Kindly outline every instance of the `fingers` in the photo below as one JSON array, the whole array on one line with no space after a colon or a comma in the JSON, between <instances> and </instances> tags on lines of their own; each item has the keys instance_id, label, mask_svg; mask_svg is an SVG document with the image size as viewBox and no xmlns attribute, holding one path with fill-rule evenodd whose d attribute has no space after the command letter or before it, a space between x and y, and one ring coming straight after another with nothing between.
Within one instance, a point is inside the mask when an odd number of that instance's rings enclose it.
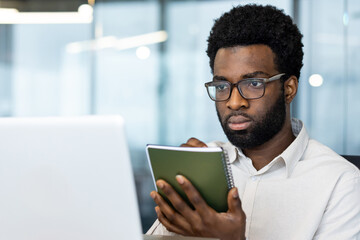
<instances>
[{"instance_id":1,"label":"fingers","mask_svg":"<svg viewBox=\"0 0 360 240\"><path fill-rule=\"evenodd\" d=\"M180 214L186 218L190 218L193 217L193 211L188 205L170 185L166 182L162 180L157 180L157 185L164 193L173 206ZM163 213L167 216L166 212ZM171 207L172 211L175 211L172 209Z\"/></svg>"},{"instance_id":2,"label":"fingers","mask_svg":"<svg viewBox=\"0 0 360 240\"><path fill-rule=\"evenodd\" d=\"M158 206L159 206L161 210L170 221L173 222L176 214L175 210L170 206L169 205L161 196L161 195L154 191L150 194L154 201Z\"/></svg>"},{"instance_id":3,"label":"fingers","mask_svg":"<svg viewBox=\"0 0 360 240\"><path fill-rule=\"evenodd\" d=\"M155 191L151 191L150 195L158 206L155 209L158 216L159 221L170 231L185 235L191 234L192 230L191 226L183 216L177 212L162 198L160 194ZM179 208L180 210L179 204L184 206L181 212L188 212L192 211L176 192L172 189L170 185L165 182L166 181L159 180L157 185L161 188L175 208Z\"/></svg>"},{"instance_id":4,"label":"fingers","mask_svg":"<svg viewBox=\"0 0 360 240\"><path fill-rule=\"evenodd\" d=\"M239 196L238 189L235 187L229 191L228 196L228 206L229 208L227 214L233 215L232 216L232 220L237 223L236 225L236 229L238 233L236 235L238 236L237 239L246 239L245 236L246 221L246 217L245 213L242 208L241 203Z\"/></svg>"},{"instance_id":5,"label":"fingers","mask_svg":"<svg viewBox=\"0 0 360 240\"><path fill-rule=\"evenodd\" d=\"M156 206L155 209L158 219L167 230L173 232L178 233L176 234L186 235L187 232L182 229L179 227L171 223L165 216L161 211L159 206Z\"/></svg>"},{"instance_id":6,"label":"fingers","mask_svg":"<svg viewBox=\"0 0 360 240\"><path fill-rule=\"evenodd\" d=\"M181 147L207 147L207 145L203 142L199 140L196 138L189 138L187 142L181 145Z\"/></svg>"},{"instance_id":7,"label":"fingers","mask_svg":"<svg viewBox=\"0 0 360 240\"><path fill-rule=\"evenodd\" d=\"M210 211L214 211L213 209L209 207L205 201L197 190L191 183L188 179L181 175L177 175L176 178L177 181L181 187L183 189L189 200L195 208L197 213L202 217L205 218L212 212Z\"/></svg>"},{"instance_id":8,"label":"fingers","mask_svg":"<svg viewBox=\"0 0 360 240\"><path fill-rule=\"evenodd\" d=\"M236 187L234 187L229 191L227 199L228 203L228 212L230 212L236 214L242 214L244 213L242 209L241 202L239 196L238 191Z\"/></svg>"}]
</instances>

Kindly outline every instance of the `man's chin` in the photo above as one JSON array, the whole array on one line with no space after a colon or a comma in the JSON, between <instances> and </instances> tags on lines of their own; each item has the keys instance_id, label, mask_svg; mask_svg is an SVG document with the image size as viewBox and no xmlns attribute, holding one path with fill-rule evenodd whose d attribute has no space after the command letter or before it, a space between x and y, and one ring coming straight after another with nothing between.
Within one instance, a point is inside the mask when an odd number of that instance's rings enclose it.
<instances>
[{"instance_id":1,"label":"man's chin","mask_svg":"<svg viewBox=\"0 0 360 240\"><path fill-rule=\"evenodd\" d=\"M241 149L244 149L254 147L250 137L248 136L248 132L247 130L243 130L235 131L231 130L226 132L225 133L229 141L235 146Z\"/></svg>"},{"instance_id":2,"label":"man's chin","mask_svg":"<svg viewBox=\"0 0 360 240\"><path fill-rule=\"evenodd\" d=\"M249 141L245 141L241 140L239 142L239 139L233 140L235 139L229 139L230 143L239 149L250 149L256 147L256 145L254 145L250 142Z\"/></svg>"}]
</instances>

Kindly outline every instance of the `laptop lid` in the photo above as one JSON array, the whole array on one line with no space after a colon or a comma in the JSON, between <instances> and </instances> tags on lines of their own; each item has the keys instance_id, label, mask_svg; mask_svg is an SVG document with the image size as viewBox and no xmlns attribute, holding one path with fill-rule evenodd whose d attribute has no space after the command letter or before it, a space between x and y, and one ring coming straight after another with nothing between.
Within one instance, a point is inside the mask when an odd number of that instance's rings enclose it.
<instances>
[{"instance_id":1,"label":"laptop lid","mask_svg":"<svg viewBox=\"0 0 360 240\"><path fill-rule=\"evenodd\" d=\"M127 145L124 132L124 120L119 116L90 116L86 117L57 117L35 118L0 118L0 239L13 240L61 240L84 239L89 240L142 239L141 226L134 182Z\"/></svg>"}]
</instances>

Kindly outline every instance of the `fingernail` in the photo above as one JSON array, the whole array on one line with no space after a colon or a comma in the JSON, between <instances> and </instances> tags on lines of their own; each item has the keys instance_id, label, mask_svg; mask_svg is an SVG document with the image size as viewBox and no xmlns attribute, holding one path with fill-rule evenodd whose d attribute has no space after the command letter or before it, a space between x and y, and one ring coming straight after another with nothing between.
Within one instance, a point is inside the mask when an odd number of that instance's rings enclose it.
<instances>
[{"instance_id":1,"label":"fingernail","mask_svg":"<svg viewBox=\"0 0 360 240\"><path fill-rule=\"evenodd\" d=\"M159 209L157 205L155 208L156 213L159 214Z\"/></svg>"},{"instance_id":2,"label":"fingernail","mask_svg":"<svg viewBox=\"0 0 360 240\"><path fill-rule=\"evenodd\" d=\"M162 189L164 188L164 184L161 182L157 182L157 186Z\"/></svg>"},{"instance_id":3,"label":"fingernail","mask_svg":"<svg viewBox=\"0 0 360 240\"><path fill-rule=\"evenodd\" d=\"M180 175L176 175L176 179L178 183L182 185L183 183L184 185L184 178Z\"/></svg>"},{"instance_id":4,"label":"fingernail","mask_svg":"<svg viewBox=\"0 0 360 240\"><path fill-rule=\"evenodd\" d=\"M156 196L154 192L151 192L150 195L152 199L155 199Z\"/></svg>"},{"instance_id":5,"label":"fingernail","mask_svg":"<svg viewBox=\"0 0 360 240\"><path fill-rule=\"evenodd\" d=\"M236 188L233 193L233 198L235 199L239 197L237 188Z\"/></svg>"}]
</instances>

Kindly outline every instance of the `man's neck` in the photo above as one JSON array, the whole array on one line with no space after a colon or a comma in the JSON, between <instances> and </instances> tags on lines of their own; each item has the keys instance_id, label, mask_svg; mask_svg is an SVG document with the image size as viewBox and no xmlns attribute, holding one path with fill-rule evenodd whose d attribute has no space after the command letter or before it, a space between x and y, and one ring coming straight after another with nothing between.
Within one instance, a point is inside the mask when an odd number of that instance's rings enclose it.
<instances>
[{"instance_id":1,"label":"man's neck","mask_svg":"<svg viewBox=\"0 0 360 240\"><path fill-rule=\"evenodd\" d=\"M293 141L295 137L292 131L291 125L291 121L286 121L282 129L271 139L267 142L260 146L250 149L242 149L243 153L252 160L252 163L255 169L259 170L265 166L269 163L276 157L284 151Z\"/></svg>"}]
</instances>

